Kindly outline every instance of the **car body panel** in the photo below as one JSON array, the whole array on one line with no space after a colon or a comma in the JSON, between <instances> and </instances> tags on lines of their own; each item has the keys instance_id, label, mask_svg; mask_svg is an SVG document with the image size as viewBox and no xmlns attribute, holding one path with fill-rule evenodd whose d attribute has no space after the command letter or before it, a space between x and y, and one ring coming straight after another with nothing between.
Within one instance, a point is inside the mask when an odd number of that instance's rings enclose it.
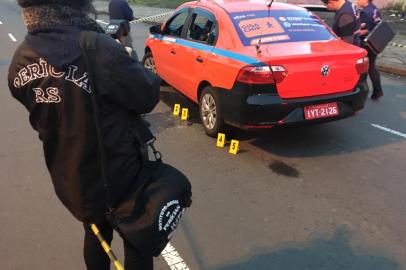
<instances>
[{"instance_id":1,"label":"car body panel","mask_svg":"<svg viewBox=\"0 0 406 270\"><path fill-rule=\"evenodd\" d=\"M148 38L145 46L154 56L157 73L167 82L195 102L199 102L200 84L209 85L221 92L227 91L234 94L236 86L236 79L241 69L248 66L281 66L287 70L287 75L282 82L276 83L274 90L277 97L285 103L289 100L307 98L315 104L319 96L322 101L329 95L336 98L340 94L348 99L348 94L357 92L356 88L360 78L355 66L357 60L367 55L365 50L346 43L336 37L332 31L320 21L313 27L324 27L324 35L329 38L325 40L304 41L300 40L309 38L302 34L297 36L299 41L295 40L293 34L289 41L277 41L270 39L256 48L254 41L259 32L253 33L246 31L242 37L241 31L252 25L250 17L256 14L263 16L263 12L268 10L263 1L245 0L235 1L203 1L185 3L176 9L173 16L182 10L189 9L189 15L181 36L175 37L162 34L153 34ZM218 31L215 43L211 45L188 38L186 32L191 31L193 12L198 14L199 10L209 13L214 19ZM287 14L291 10L293 15L309 11L301 7L280 3L273 3L270 14ZM249 11L248 17L241 20L232 14L243 14ZM365 101L365 91L358 91L357 98ZM269 94L269 85L262 88L257 86L255 91L264 89L264 93ZM276 27L276 19L272 19L270 27ZM170 24L171 18L162 27L162 31ZM273 31L277 34L282 31L280 27ZM310 13L311 19L315 21L317 17ZM363 107L357 105L352 109L357 110ZM247 89L246 101L249 97L250 93ZM279 24L284 23L278 16ZM326 69L328 69L328 74L324 75ZM262 25L268 21L261 21ZM262 16L257 20L263 20ZM238 110L237 106L232 110Z\"/></svg>"}]
</instances>

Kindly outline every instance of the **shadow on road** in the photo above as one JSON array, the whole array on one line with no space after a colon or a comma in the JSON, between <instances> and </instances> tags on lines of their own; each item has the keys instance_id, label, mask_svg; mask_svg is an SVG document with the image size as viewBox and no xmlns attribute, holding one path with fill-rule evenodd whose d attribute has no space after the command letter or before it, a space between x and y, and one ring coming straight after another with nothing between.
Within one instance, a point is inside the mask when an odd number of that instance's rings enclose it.
<instances>
[{"instance_id":1,"label":"shadow on road","mask_svg":"<svg viewBox=\"0 0 406 270\"><path fill-rule=\"evenodd\" d=\"M211 270L317 270L395 270L400 269L399 264L395 261L380 255L375 252L371 252L357 248L356 250L351 246L350 239L350 234L347 229L338 227L331 238L316 237L309 243L300 243L290 244L276 250L266 251L261 250L246 258L219 267L211 268Z\"/></svg>"}]
</instances>

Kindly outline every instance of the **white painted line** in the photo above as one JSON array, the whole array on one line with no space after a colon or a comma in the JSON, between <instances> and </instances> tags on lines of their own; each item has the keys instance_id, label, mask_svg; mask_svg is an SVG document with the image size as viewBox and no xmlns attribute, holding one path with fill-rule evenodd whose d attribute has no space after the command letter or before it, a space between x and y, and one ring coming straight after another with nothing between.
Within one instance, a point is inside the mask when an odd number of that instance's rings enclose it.
<instances>
[{"instance_id":1,"label":"white painted line","mask_svg":"<svg viewBox=\"0 0 406 270\"><path fill-rule=\"evenodd\" d=\"M96 20L98 23L101 23L107 25L110 23L105 22L102 20L98 20L100 19Z\"/></svg>"},{"instance_id":2,"label":"white painted line","mask_svg":"<svg viewBox=\"0 0 406 270\"><path fill-rule=\"evenodd\" d=\"M17 39L10 33L8 33L8 35L13 42L17 42Z\"/></svg>"},{"instance_id":3,"label":"white painted line","mask_svg":"<svg viewBox=\"0 0 406 270\"><path fill-rule=\"evenodd\" d=\"M164 259L170 268L172 270L190 270L189 268L185 262L181 257L174 247L169 242L166 247L162 252L161 254Z\"/></svg>"},{"instance_id":4,"label":"white painted line","mask_svg":"<svg viewBox=\"0 0 406 270\"><path fill-rule=\"evenodd\" d=\"M2 21L0 21L0 25L3 24Z\"/></svg>"},{"instance_id":5,"label":"white painted line","mask_svg":"<svg viewBox=\"0 0 406 270\"><path fill-rule=\"evenodd\" d=\"M376 124L372 124L372 123L370 124L374 127L390 133L404 138L406 139L406 134L402 133L401 132L390 129Z\"/></svg>"}]
</instances>

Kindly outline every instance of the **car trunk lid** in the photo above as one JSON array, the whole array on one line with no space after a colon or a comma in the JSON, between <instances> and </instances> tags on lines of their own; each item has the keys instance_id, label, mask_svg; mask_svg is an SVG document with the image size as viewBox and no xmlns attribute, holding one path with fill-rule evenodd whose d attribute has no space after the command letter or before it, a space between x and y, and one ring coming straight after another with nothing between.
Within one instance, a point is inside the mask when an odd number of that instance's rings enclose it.
<instances>
[{"instance_id":1,"label":"car trunk lid","mask_svg":"<svg viewBox=\"0 0 406 270\"><path fill-rule=\"evenodd\" d=\"M281 98L295 98L324 95L352 91L356 85L360 76L356 68L357 59L364 57L366 53L361 49L354 46L345 44L341 41L331 41L329 42L299 43L277 44L265 46L261 47L261 56L261 60L270 66L283 66L287 71L287 75L282 82L277 83L277 91Z\"/></svg>"}]
</instances>

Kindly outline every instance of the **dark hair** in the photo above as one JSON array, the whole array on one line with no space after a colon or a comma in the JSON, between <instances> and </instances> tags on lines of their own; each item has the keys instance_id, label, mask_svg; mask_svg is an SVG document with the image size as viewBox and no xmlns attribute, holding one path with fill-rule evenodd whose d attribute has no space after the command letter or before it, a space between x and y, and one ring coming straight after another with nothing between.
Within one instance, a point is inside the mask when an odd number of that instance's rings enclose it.
<instances>
[{"instance_id":1,"label":"dark hair","mask_svg":"<svg viewBox=\"0 0 406 270\"><path fill-rule=\"evenodd\" d=\"M328 4L328 1L330 0L321 0L324 4Z\"/></svg>"}]
</instances>

